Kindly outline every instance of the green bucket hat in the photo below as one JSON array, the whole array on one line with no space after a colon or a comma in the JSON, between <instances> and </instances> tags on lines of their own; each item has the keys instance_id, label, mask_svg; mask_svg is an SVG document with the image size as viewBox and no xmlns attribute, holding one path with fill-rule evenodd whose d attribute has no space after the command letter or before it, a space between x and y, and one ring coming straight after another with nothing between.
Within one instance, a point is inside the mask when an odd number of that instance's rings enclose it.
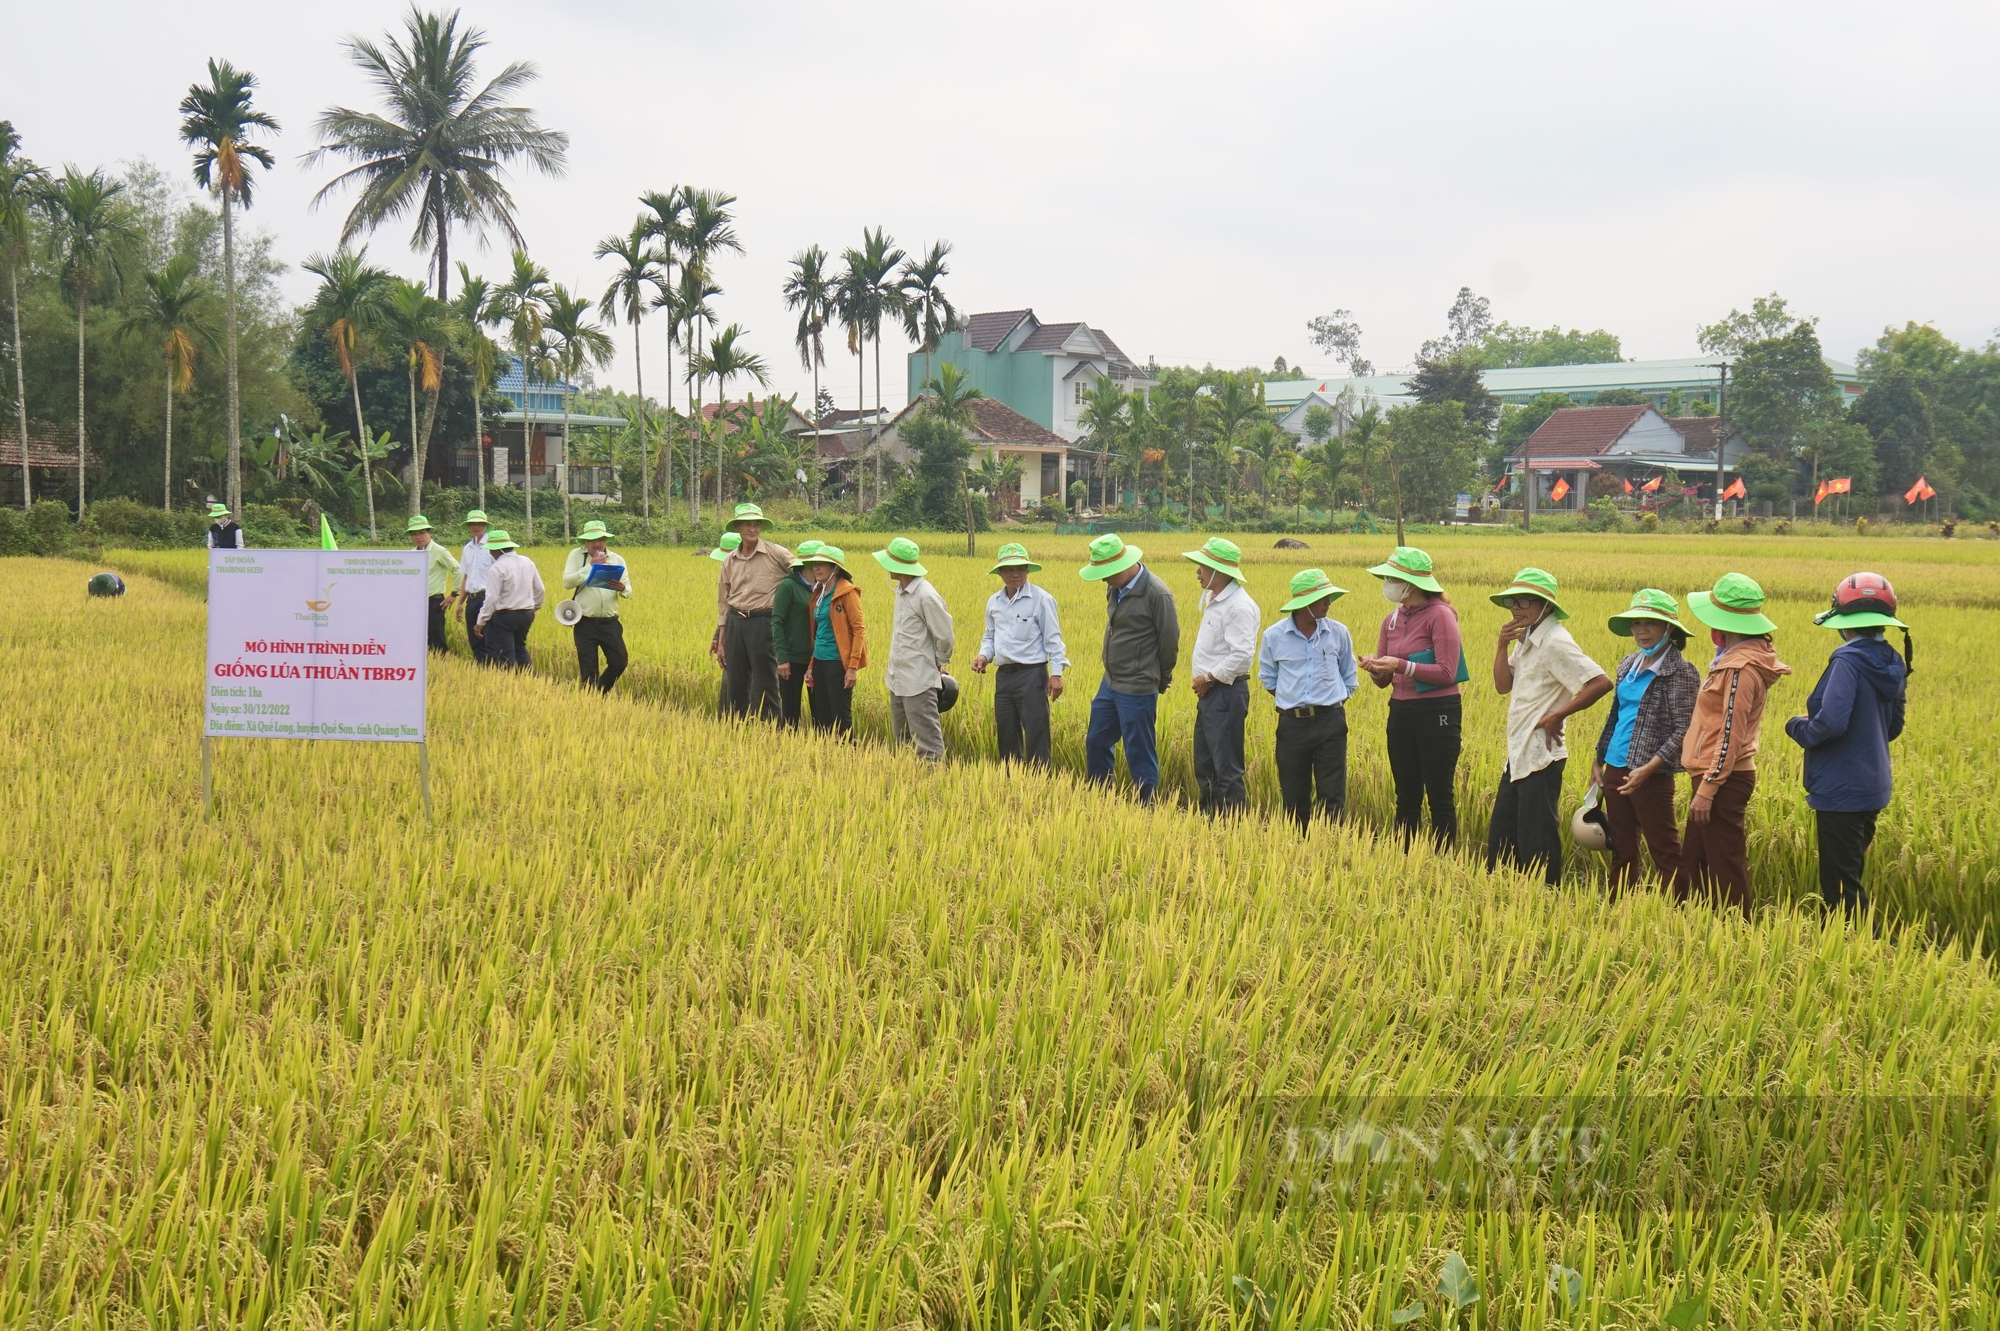
<instances>
[{"instance_id":1,"label":"green bucket hat","mask_svg":"<svg viewBox=\"0 0 2000 1331\"><path fill-rule=\"evenodd\" d=\"M1557 599L1557 582L1553 575L1538 568L1529 567L1519 571L1508 588L1492 594L1489 599L1503 609L1508 608L1507 602L1516 596L1526 594L1538 597L1546 601L1552 608L1555 620L1565 620L1570 616Z\"/></svg>"},{"instance_id":2,"label":"green bucket hat","mask_svg":"<svg viewBox=\"0 0 2000 1331\"><path fill-rule=\"evenodd\" d=\"M1210 537L1198 551L1184 552L1184 557L1199 564L1226 575L1241 583L1246 579L1240 565L1242 552L1234 543L1219 537Z\"/></svg>"},{"instance_id":3,"label":"green bucket hat","mask_svg":"<svg viewBox=\"0 0 2000 1331\"><path fill-rule=\"evenodd\" d=\"M801 567L808 557L822 547L823 542L816 539L810 539L799 544L794 551L794 556L791 562L791 567L796 568Z\"/></svg>"},{"instance_id":4,"label":"green bucket hat","mask_svg":"<svg viewBox=\"0 0 2000 1331\"><path fill-rule=\"evenodd\" d=\"M1689 628L1678 619L1679 605L1675 598L1659 589L1647 588L1635 593L1627 610L1610 618L1608 624L1611 632L1622 637L1632 637L1631 625L1634 620L1651 620L1660 622L1687 633Z\"/></svg>"},{"instance_id":5,"label":"green bucket hat","mask_svg":"<svg viewBox=\"0 0 2000 1331\"><path fill-rule=\"evenodd\" d=\"M729 531L720 538L718 545L709 551L709 557L718 562L726 560L730 554L740 547L741 541L740 535L733 531Z\"/></svg>"},{"instance_id":6,"label":"green bucket hat","mask_svg":"<svg viewBox=\"0 0 2000 1331\"><path fill-rule=\"evenodd\" d=\"M1711 591L1694 591L1687 594L1688 607L1697 619L1711 628L1747 636L1755 636L1776 632L1776 625L1762 613L1765 597L1760 585L1746 575L1731 572L1723 575Z\"/></svg>"},{"instance_id":7,"label":"green bucket hat","mask_svg":"<svg viewBox=\"0 0 2000 1331\"><path fill-rule=\"evenodd\" d=\"M802 563L820 563L829 564L852 577L845 564L845 556L842 548L823 542L807 542L814 548L807 552L802 545Z\"/></svg>"},{"instance_id":8,"label":"green bucket hat","mask_svg":"<svg viewBox=\"0 0 2000 1331\"><path fill-rule=\"evenodd\" d=\"M1337 598L1346 594L1346 589L1334 585L1322 569L1314 568L1301 571L1292 577L1289 585L1292 596L1281 608L1282 612L1289 613L1307 607L1329 597Z\"/></svg>"},{"instance_id":9,"label":"green bucket hat","mask_svg":"<svg viewBox=\"0 0 2000 1331\"><path fill-rule=\"evenodd\" d=\"M1444 590L1433 575L1433 561L1427 553L1414 547L1398 546L1385 563L1368 568L1367 572L1381 579L1397 579L1429 593L1442 594Z\"/></svg>"},{"instance_id":10,"label":"green bucket hat","mask_svg":"<svg viewBox=\"0 0 2000 1331\"><path fill-rule=\"evenodd\" d=\"M738 523L749 521L763 523L767 521L759 506L753 503L740 503L735 508L732 516L727 525L733 530Z\"/></svg>"},{"instance_id":11,"label":"green bucket hat","mask_svg":"<svg viewBox=\"0 0 2000 1331\"><path fill-rule=\"evenodd\" d=\"M421 531L428 531L432 529L432 525L424 515L418 514L409 519L405 529L406 534Z\"/></svg>"},{"instance_id":12,"label":"green bucket hat","mask_svg":"<svg viewBox=\"0 0 2000 1331\"><path fill-rule=\"evenodd\" d=\"M509 533L503 529L494 529L489 532L485 544L489 550L501 550L518 548L517 543L512 540Z\"/></svg>"},{"instance_id":13,"label":"green bucket hat","mask_svg":"<svg viewBox=\"0 0 2000 1331\"><path fill-rule=\"evenodd\" d=\"M999 574L1004 568L1015 567L1025 568L1030 572L1040 571L1043 566L1031 560L1024 546L1018 543L1008 543L1001 546L997 553L995 565L989 570L990 574Z\"/></svg>"},{"instance_id":14,"label":"green bucket hat","mask_svg":"<svg viewBox=\"0 0 2000 1331\"><path fill-rule=\"evenodd\" d=\"M1093 540L1088 548L1090 562L1079 572L1084 580L1099 581L1130 569L1144 557L1140 548L1126 544L1123 538L1113 533L1106 533Z\"/></svg>"},{"instance_id":15,"label":"green bucket hat","mask_svg":"<svg viewBox=\"0 0 2000 1331\"><path fill-rule=\"evenodd\" d=\"M607 540L614 539L614 534L607 531L604 524L601 520L593 519L585 523L575 538L576 542L583 542L591 540Z\"/></svg>"},{"instance_id":16,"label":"green bucket hat","mask_svg":"<svg viewBox=\"0 0 2000 1331\"><path fill-rule=\"evenodd\" d=\"M894 574L918 577L926 576L927 570L919 563L920 549L915 542L903 537L899 537L892 540L885 549L873 552L873 556L884 569Z\"/></svg>"},{"instance_id":17,"label":"green bucket hat","mask_svg":"<svg viewBox=\"0 0 2000 1331\"><path fill-rule=\"evenodd\" d=\"M475 508L467 512L464 519L464 524L489 524L489 519L483 510Z\"/></svg>"},{"instance_id":18,"label":"green bucket hat","mask_svg":"<svg viewBox=\"0 0 2000 1331\"><path fill-rule=\"evenodd\" d=\"M212 503L208 506L207 515L211 519L230 516L230 511L227 506L221 503Z\"/></svg>"}]
</instances>

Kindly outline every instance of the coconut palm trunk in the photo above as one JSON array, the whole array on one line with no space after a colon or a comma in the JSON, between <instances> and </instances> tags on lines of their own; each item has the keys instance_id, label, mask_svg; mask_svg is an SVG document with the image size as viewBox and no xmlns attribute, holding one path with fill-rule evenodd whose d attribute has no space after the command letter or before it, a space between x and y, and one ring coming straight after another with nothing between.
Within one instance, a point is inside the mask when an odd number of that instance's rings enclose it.
<instances>
[{"instance_id":1,"label":"coconut palm trunk","mask_svg":"<svg viewBox=\"0 0 2000 1331\"><path fill-rule=\"evenodd\" d=\"M652 476L652 456L643 382L642 347L638 322L633 322L636 389L641 437L641 448L643 461L642 480L642 518L650 523L650 488ZM619 491L622 498L622 482Z\"/></svg>"},{"instance_id":2,"label":"coconut palm trunk","mask_svg":"<svg viewBox=\"0 0 2000 1331\"><path fill-rule=\"evenodd\" d=\"M350 372L349 380L357 424L357 430L360 447L370 537L371 541L378 539L377 522L373 497L373 482L372 461L369 456L370 437L366 429L361 400L358 388L358 376Z\"/></svg>"},{"instance_id":3,"label":"coconut palm trunk","mask_svg":"<svg viewBox=\"0 0 2000 1331\"><path fill-rule=\"evenodd\" d=\"M172 448L175 365L170 355L166 371L164 422L163 507L163 511L171 511Z\"/></svg>"},{"instance_id":4,"label":"coconut palm trunk","mask_svg":"<svg viewBox=\"0 0 2000 1331\"><path fill-rule=\"evenodd\" d=\"M241 521L241 467L242 451L238 362L237 294L233 231L233 190L226 185L221 191L223 235L225 295L225 329L227 476L228 502L232 513Z\"/></svg>"},{"instance_id":5,"label":"coconut palm trunk","mask_svg":"<svg viewBox=\"0 0 2000 1331\"><path fill-rule=\"evenodd\" d=\"M572 442L570 393L567 376L561 385L563 401L563 440L561 460L558 464L558 483L562 496L564 539L567 544L571 538L571 495L568 479L569 454Z\"/></svg>"},{"instance_id":6,"label":"coconut palm trunk","mask_svg":"<svg viewBox=\"0 0 2000 1331\"><path fill-rule=\"evenodd\" d=\"M79 283L77 301L77 450L78 472L77 497L77 521L81 521L84 515L86 498L85 489L85 311L86 305L83 287ZM21 440L26 458L26 438ZM231 508L233 514L237 506L232 500Z\"/></svg>"},{"instance_id":7,"label":"coconut palm trunk","mask_svg":"<svg viewBox=\"0 0 2000 1331\"><path fill-rule=\"evenodd\" d=\"M483 435L483 414L480 402L483 386L475 374L473 398L474 418L474 451L476 478L476 506L483 511L486 500L486 474L487 468Z\"/></svg>"},{"instance_id":8,"label":"coconut palm trunk","mask_svg":"<svg viewBox=\"0 0 2000 1331\"><path fill-rule=\"evenodd\" d=\"M416 403L416 382L415 365L409 365L406 370L408 390L409 423L410 429L409 439L412 452L410 467L409 489L412 505L416 503L421 480L422 459L418 442L418 425ZM413 507L413 515L417 510Z\"/></svg>"},{"instance_id":9,"label":"coconut palm trunk","mask_svg":"<svg viewBox=\"0 0 2000 1331\"><path fill-rule=\"evenodd\" d=\"M524 436L524 454L523 477L525 513L525 528L528 544L533 545L533 502L532 448L534 437L534 425L533 396L529 386L528 374L524 361L523 374Z\"/></svg>"},{"instance_id":10,"label":"coconut palm trunk","mask_svg":"<svg viewBox=\"0 0 2000 1331\"><path fill-rule=\"evenodd\" d=\"M18 263L10 251L9 268L11 295L12 345L16 372L17 423L22 454L23 509L32 507L32 482L29 462L24 373L19 314Z\"/></svg>"}]
</instances>

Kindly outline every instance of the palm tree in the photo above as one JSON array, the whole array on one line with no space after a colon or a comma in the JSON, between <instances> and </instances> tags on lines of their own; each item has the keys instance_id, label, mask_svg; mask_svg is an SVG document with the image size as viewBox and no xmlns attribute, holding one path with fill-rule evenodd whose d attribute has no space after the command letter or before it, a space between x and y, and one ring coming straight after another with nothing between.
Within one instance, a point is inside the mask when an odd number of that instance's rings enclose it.
<instances>
[{"instance_id":1,"label":"palm tree","mask_svg":"<svg viewBox=\"0 0 2000 1331\"><path fill-rule=\"evenodd\" d=\"M12 327L11 348L15 367L17 425L22 451L23 508L32 507L32 482L27 450L27 420L25 403L24 350L20 328L18 265L27 248L31 217L44 185L44 170L19 155L20 138L9 121L0 121L0 251L4 251L8 268Z\"/></svg>"},{"instance_id":2,"label":"palm tree","mask_svg":"<svg viewBox=\"0 0 2000 1331\"><path fill-rule=\"evenodd\" d=\"M517 248L512 255L512 268L507 280L495 288L486 312L487 322L507 325L508 344L521 366L524 433L523 482L527 531L532 542L532 474L531 467L535 401L529 388L547 364L544 333L550 283L547 270L532 262L525 251Z\"/></svg>"},{"instance_id":3,"label":"palm tree","mask_svg":"<svg viewBox=\"0 0 2000 1331\"><path fill-rule=\"evenodd\" d=\"M712 339L708 350L697 358L698 376L716 379L719 404L727 401L727 388L730 380L739 375L747 376L759 386L767 386L769 379L768 368L763 358L740 347L739 342L745 331L740 324L733 323ZM724 503L720 412L718 410L717 439L718 513Z\"/></svg>"},{"instance_id":4,"label":"palm tree","mask_svg":"<svg viewBox=\"0 0 2000 1331\"><path fill-rule=\"evenodd\" d=\"M872 297L865 275L866 257L859 251L850 247L843 253L843 268L834 280L833 312L842 325L847 349L857 357L857 405L855 417L855 435L859 440L866 411L866 346ZM865 464L857 478L857 503L865 512ZM875 502L880 501L880 486L878 473ZM864 457L867 445L864 440L861 451Z\"/></svg>"},{"instance_id":5,"label":"palm tree","mask_svg":"<svg viewBox=\"0 0 2000 1331\"><path fill-rule=\"evenodd\" d=\"M689 475L687 485L692 523L699 524L700 480L701 466L696 438L702 425L701 405L698 394L698 376L699 344L696 331L701 322L713 323L716 313L708 298L721 294L721 289L710 281L702 267L683 261L680 277L671 292L669 317L680 324L691 410L689 421Z\"/></svg>"},{"instance_id":6,"label":"palm tree","mask_svg":"<svg viewBox=\"0 0 2000 1331\"><path fill-rule=\"evenodd\" d=\"M1115 455L1128 424L1127 415L1130 397L1113 378L1100 375L1086 395L1080 425L1097 456L1093 466L1094 479L1098 481L1100 507L1103 502L1102 482L1106 458Z\"/></svg>"},{"instance_id":7,"label":"palm tree","mask_svg":"<svg viewBox=\"0 0 2000 1331\"><path fill-rule=\"evenodd\" d=\"M876 424L871 427L871 444L880 427L883 406L882 393L881 337L884 321L902 312L902 290L894 276L894 270L907 256L879 226L872 231L864 228L860 273L867 286L864 303L868 324L868 332L875 345ZM881 456L878 450L876 458L878 500L881 487Z\"/></svg>"},{"instance_id":8,"label":"palm tree","mask_svg":"<svg viewBox=\"0 0 2000 1331\"><path fill-rule=\"evenodd\" d=\"M498 348L484 330L491 302L491 286L485 279L473 276L462 260L458 265L459 291L449 304L460 325L460 354L472 376L473 440L478 507L484 509L487 471L485 459L483 420L483 398L496 377L499 359Z\"/></svg>"},{"instance_id":9,"label":"palm tree","mask_svg":"<svg viewBox=\"0 0 2000 1331\"><path fill-rule=\"evenodd\" d=\"M742 252L742 246L734 230L732 208L737 198L727 192L689 188L682 191L687 212L682 241L684 249L683 270L696 272L705 284L712 278L712 260L723 251ZM688 345L697 348L713 336L715 317L703 302L699 314L704 326L699 332L691 328ZM701 414L702 358L697 355L695 367L695 415L698 425ZM718 505L724 479L718 469ZM718 388L718 403L727 399ZM721 294L717 287L711 294Z\"/></svg>"},{"instance_id":10,"label":"palm tree","mask_svg":"<svg viewBox=\"0 0 2000 1331\"><path fill-rule=\"evenodd\" d=\"M563 398L564 423L562 460L558 466L558 485L562 492L565 541L570 539L570 495L567 472L572 442L570 422L572 385L587 365L605 366L616 352L611 338L594 322L592 302L572 295L560 284L551 284L546 325L550 343L551 358Z\"/></svg>"},{"instance_id":11,"label":"palm tree","mask_svg":"<svg viewBox=\"0 0 2000 1331\"><path fill-rule=\"evenodd\" d=\"M323 323L337 363L350 388L356 420L356 439L365 447L369 440L358 385L358 364L372 349L371 333L381 317L391 276L385 271L366 264L365 247L360 251L339 250L332 255L315 254L307 259L302 267L322 280L314 301L307 311L307 319ZM365 486L370 540L378 539L372 484Z\"/></svg>"},{"instance_id":12,"label":"palm tree","mask_svg":"<svg viewBox=\"0 0 2000 1331\"><path fill-rule=\"evenodd\" d=\"M652 304L653 309L666 311L666 401L664 423L670 437L662 441L663 504L671 519L671 489L673 446L671 436L674 427L673 390L673 355L681 324L676 308L673 266L685 239L686 204L684 188L675 184L664 191L648 191L640 196L647 236L659 243L660 288Z\"/></svg>"},{"instance_id":13,"label":"palm tree","mask_svg":"<svg viewBox=\"0 0 2000 1331\"><path fill-rule=\"evenodd\" d=\"M449 306L435 298L420 284L397 280L387 291L381 317L385 343L403 349L408 393L411 453L407 481L409 516L414 517L421 511L421 497L430 439L441 392L444 355L458 335L457 321ZM417 396L420 388L426 400L421 426L418 419Z\"/></svg>"},{"instance_id":14,"label":"palm tree","mask_svg":"<svg viewBox=\"0 0 2000 1331\"><path fill-rule=\"evenodd\" d=\"M1248 421L1263 412L1263 390L1261 381L1253 383L1244 375L1225 373L1213 396L1218 441L1223 465L1224 519L1228 520L1230 513L1235 450L1240 436Z\"/></svg>"},{"instance_id":15,"label":"palm tree","mask_svg":"<svg viewBox=\"0 0 2000 1331\"><path fill-rule=\"evenodd\" d=\"M218 342L211 316L212 290L200 279L196 260L191 255L177 255L162 270L143 273L146 296L120 323L120 336L153 344L162 354L166 370L164 422L163 510L171 511L174 394L191 388L195 358L202 346L212 351Z\"/></svg>"},{"instance_id":16,"label":"palm tree","mask_svg":"<svg viewBox=\"0 0 2000 1331\"><path fill-rule=\"evenodd\" d=\"M899 287L904 326L910 340L918 344L925 356L924 382L931 380L931 358L945 334L959 328L959 315L938 284L950 271L947 260L953 246L947 241L934 242L922 260L912 259L905 261Z\"/></svg>"},{"instance_id":17,"label":"palm tree","mask_svg":"<svg viewBox=\"0 0 2000 1331\"><path fill-rule=\"evenodd\" d=\"M948 362L940 367L940 374L923 385L924 392L932 399L928 407L934 416L962 432L974 422L970 402L984 396L981 389L971 384L957 365ZM976 527L968 492L966 499L968 557L976 553ZM969 480L966 461L961 458L959 482L962 493L969 490ZM1015 463L1015 476L1019 475L1019 465Z\"/></svg>"},{"instance_id":18,"label":"palm tree","mask_svg":"<svg viewBox=\"0 0 2000 1331\"><path fill-rule=\"evenodd\" d=\"M182 142L195 148L192 171L197 184L220 195L224 249L227 475L227 499L232 510L241 510L241 434L237 339L237 295L233 230L235 205L249 208L252 198L252 164L270 169L275 161L267 149L246 141L251 130L279 131L279 122L264 112L250 109L256 78L212 57L208 63L209 85L193 84L180 104Z\"/></svg>"},{"instance_id":19,"label":"palm tree","mask_svg":"<svg viewBox=\"0 0 2000 1331\"><path fill-rule=\"evenodd\" d=\"M803 365L813 375L813 400L816 405L819 397L819 374L825 363L824 332L834 312L835 285L826 267L828 256L822 247L815 243L792 258L792 270L783 288L786 308L800 312L794 340ZM815 513L819 510L818 453L820 437L819 420L814 415L814 480L812 497Z\"/></svg>"},{"instance_id":20,"label":"palm tree","mask_svg":"<svg viewBox=\"0 0 2000 1331\"><path fill-rule=\"evenodd\" d=\"M65 165L64 175L49 187L42 200L50 222L50 247L63 284L75 298L77 323L77 376L78 522L84 517L86 444L85 415L85 315L89 296L101 286L119 287L122 283L126 250L140 242L140 234L120 196L125 187L109 178L100 168L84 175L75 165Z\"/></svg>"},{"instance_id":21,"label":"palm tree","mask_svg":"<svg viewBox=\"0 0 2000 1331\"><path fill-rule=\"evenodd\" d=\"M664 281L659 252L650 246L650 220L640 217L626 236L608 235L596 246L595 257L617 259L619 267L601 297L600 308L606 317L615 320L622 317L631 325L634 346L636 393L641 405L639 420L641 452L645 460L642 476L642 516L650 520L651 449L646 440L642 353L640 326L650 306L645 296L649 286L656 296L664 294Z\"/></svg>"},{"instance_id":22,"label":"palm tree","mask_svg":"<svg viewBox=\"0 0 2000 1331\"><path fill-rule=\"evenodd\" d=\"M482 87L476 87L475 56L487 44L484 31L474 26L459 32L459 14L427 14L413 8L404 20L404 33L380 43L355 38L345 43L351 61L362 69L381 95L383 109L378 114L334 106L322 114L316 127L321 143L306 159L308 166L328 157L352 163L317 193L315 205L351 183L361 190L342 227L341 244L392 219L416 213L412 249L429 252L438 300L448 299L450 227L455 220L478 232L490 225L501 228L516 248L526 247L500 169L519 161L552 178L565 171L568 135L541 127L533 109L506 103L538 76L532 62L514 61Z\"/></svg>"}]
</instances>

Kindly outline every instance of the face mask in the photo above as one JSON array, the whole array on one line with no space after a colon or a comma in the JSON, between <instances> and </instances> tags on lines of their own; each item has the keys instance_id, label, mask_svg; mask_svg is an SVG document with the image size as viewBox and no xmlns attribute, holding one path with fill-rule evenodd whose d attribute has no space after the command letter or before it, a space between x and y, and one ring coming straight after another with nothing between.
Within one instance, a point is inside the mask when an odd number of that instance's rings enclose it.
<instances>
[{"instance_id":1,"label":"face mask","mask_svg":"<svg viewBox=\"0 0 2000 1331\"><path fill-rule=\"evenodd\" d=\"M1669 640L1667 636L1663 636L1650 647L1640 649L1643 656L1650 657L1655 656L1665 647Z\"/></svg>"},{"instance_id":2,"label":"face mask","mask_svg":"<svg viewBox=\"0 0 2000 1331\"><path fill-rule=\"evenodd\" d=\"M1410 590L1410 584L1396 579L1384 579L1381 589L1385 600L1395 604L1399 604L1405 601Z\"/></svg>"},{"instance_id":3,"label":"face mask","mask_svg":"<svg viewBox=\"0 0 2000 1331\"><path fill-rule=\"evenodd\" d=\"M1711 629L1710 636L1712 645L1720 652L1725 646L1725 636L1721 630Z\"/></svg>"}]
</instances>

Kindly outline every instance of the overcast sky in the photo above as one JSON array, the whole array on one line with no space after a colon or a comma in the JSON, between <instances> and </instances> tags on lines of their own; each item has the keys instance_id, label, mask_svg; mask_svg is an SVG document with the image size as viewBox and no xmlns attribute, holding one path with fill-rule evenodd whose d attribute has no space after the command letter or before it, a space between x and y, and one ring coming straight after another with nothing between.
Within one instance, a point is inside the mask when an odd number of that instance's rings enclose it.
<instances>
[{"instance_id":1,"label":"overcast sky","mask_svg":"<svg viewBox=\"0 0 2000 1331\"><path fill-rule=\"evenodd\" d=\"M878 223L912 251L942 237L956 245L946 291L963 312L1030 305L1041 318L1099 325L1139 361L1268 365L1275 355L1330 371L1303 328L1312 314L1351 308L1379 367L1404 366L1465 283L1491 298L1498 319L1615 331L1630 357L1695 355L1694 328L1774 288L1820 323L1829 354L1845 360L1890 322L1930 321L1956 338L1984 340L2000 319L1996 83L2000 6L1966 3L1368 3L936 4L474 0L462 13L488 32L487 66L532 58L543 75L526 100L573 139L567 178L516 177L513 190L533 255L564 283L596 294L609 278L592 245L631 224L639 191L685 182L734 192L746 254L719 261L722 318L743 323L785 392L807 387L779 293L789 256L815 240L836 253ZM398 24L403 8L383 0L327 5L22 1L7 19L13 59L0 105L39 162L113 165L142 156L184 174L174 106L212 54L254 71L283 130L252 216L289 263L333 244L345 206L309 206L330 170L303 168L318 113L332 104L373 105L339 43ZM403 228L376 235L370 255L413 277L423 268ZM831 346L826 382L844 405L855 398L854 360ZM497 236L485 251L457 242L453 253L496 275L506 256ZM900 341L888 343L886 398L901 401ZM631 384L630 333L622 329L613 381ZM294 269L287 290L303 301L311 283Z\"/></svg>"}]
</instances>

